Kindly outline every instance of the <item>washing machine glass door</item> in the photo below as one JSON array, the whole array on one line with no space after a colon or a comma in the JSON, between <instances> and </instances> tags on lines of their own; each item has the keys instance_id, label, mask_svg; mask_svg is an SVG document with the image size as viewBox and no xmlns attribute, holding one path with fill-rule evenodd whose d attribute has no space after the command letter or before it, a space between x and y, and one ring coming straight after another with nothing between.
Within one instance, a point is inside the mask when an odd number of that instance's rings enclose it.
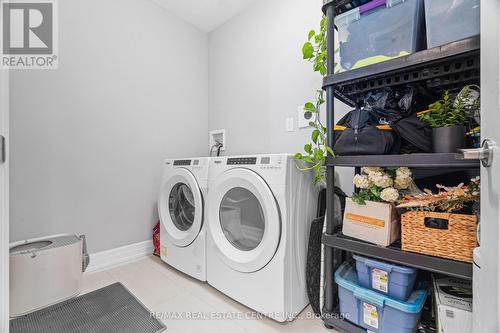
<instances>
[{"instance_id":1,"label":"washing machine glass door","mask_svg":"<svg viewBox=\"0 0 500 333\"><path fill-rule=\"evenodd\" d=\"M160 219L167 232L167 236L172 243L180 247L184 247L190 245L197 237L201 229L203 221L203 199L199 185L194 176L189 170L182 168L174 169L163 185L160 194L158 204Z\"/></svg>"},{"instance_id":2,"label":"washing machine glass door","mask_svg":"<svg viewBox=\"0 0 500 333\"><path fill-rule=\"evenodd\" d=\"M215 244L220 251L220 255L227 265L240 272L255 272L266 266L275 254L279 244L281 233L281 219L278 206L272 191L264 180L256 173L248 169L236 168L228 171L219 176L211 185L207 202L209 228Z\"/></svg>"}]
</instances>

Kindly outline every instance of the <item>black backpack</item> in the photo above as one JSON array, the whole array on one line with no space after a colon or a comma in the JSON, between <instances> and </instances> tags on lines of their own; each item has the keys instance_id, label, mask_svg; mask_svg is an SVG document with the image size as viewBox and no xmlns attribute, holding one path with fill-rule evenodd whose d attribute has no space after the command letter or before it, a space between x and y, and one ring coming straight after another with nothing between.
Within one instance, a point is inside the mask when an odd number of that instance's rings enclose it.
<instances>
[{"instance_id":1,"label":"black backpack","mask_svg":"<svg viewBox=\"0 0 500 333\"><path fill-rule=\"evenodd\" d=\"M428 153L432 152L432 130L430 126L418 119L417 115L415 114L401 119L391 124L391 126L399 137L401 142L400 153L404 154L417 153Z\"/></svg>"},{"instance_id":2,"label":"black backpack","mask_svg":"<svg viewBox=\"0 0 500 333\"><path fill-rule=\"evenodd\" d=\"M384 125L380 125L380 119L377 115L362 108L357 108L349 113L340 120L335 128L335 142L334 149L335 153L341 156L358 155L383 155L387 154L398 153L400 145L398 138L390 126Z\"/></svg>"}]
</instances>

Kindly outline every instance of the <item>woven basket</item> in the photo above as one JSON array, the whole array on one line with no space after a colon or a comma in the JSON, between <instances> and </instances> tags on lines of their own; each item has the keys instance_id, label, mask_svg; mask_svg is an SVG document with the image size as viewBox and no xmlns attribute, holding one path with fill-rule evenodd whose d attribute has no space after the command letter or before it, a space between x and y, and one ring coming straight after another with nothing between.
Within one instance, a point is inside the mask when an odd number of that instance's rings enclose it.
<instances>
[{"instance_id":1,"label":"woven basket","mask_svg":"<svg viewBox=\"0 0 500 333\"><path fill-rule=\"evenodd\" d=\"M477 215L469 215L445 213L412 211L402 214L401 218L402 226L402 250L466 262L473 262L473 250L477 245L476 233ZM433 221L438 221L445 222L445 229L438 229L431 226Z\"/></svg>"}]
</instances>

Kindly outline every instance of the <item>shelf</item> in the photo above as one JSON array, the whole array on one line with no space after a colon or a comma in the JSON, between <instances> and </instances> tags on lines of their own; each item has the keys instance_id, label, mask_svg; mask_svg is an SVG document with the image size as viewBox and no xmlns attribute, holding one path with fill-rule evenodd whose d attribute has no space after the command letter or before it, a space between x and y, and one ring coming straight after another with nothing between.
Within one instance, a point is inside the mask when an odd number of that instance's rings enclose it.
<instances>
[{"instance_id":1,"label":"shelf","mask_svg":"<svg viewBox=\"0 0 500 333\"><path fill-rule=\"evenodd\" d=\"M362 101L366 92L384 87L396 86L419 82L424 83L427 89L440 93L445 89L458 89L464 85L478 82L480 75L480 36L476 36L448 44L364 67L348 71L326 76L323 83L324 88L333 86L335 97L352 106Z\"/></svg>"},{"instance_id":2,"label":"shelf","mask_svg":"<svg viewBox=\"0 0 500 333\"><path fill-rule=\"evenodd\" d=\"M367 330L356 325L346 320L341 317L340 312L337 308L334 312L328 313L323 312L323 320L326 326L336 329L339 333L367 333ZM431 320L422 320L419 327L417 331L419 333L436 333L435 325L432 318L428 318ZM429 312L433 310L428 310ZM425 315L423 313L422 317ZM431 315L428 316L431 317Z\"/></svg>"},{"instance_id":3,"label":"shelf","mask_svg":"<svg viewBox=\"0 0 500 333\"><path fill-rule=\"evenodd\" d=\"M383 247L345 236L340 233L332 235L323 234L323 243L328 246L382 260L386 260L394 263L413 267L427 271L467 279L472 279L472 264L414 253L410 252L402 251L398 245L393 245L389 247Z\"/></svg>"},{"instance_id":4,"label":"shelf","mask_svg":"<svg viewBox=\"0 0 500 333\"><path fill-rule=\"evenodd\" d=\"M323 313L323 320L327 328L329 326L335 329L341 333L366 333L367 330L351 323L341 317L338 310L331 313Z\"/></svg>"},{"instance_id":5,"label":"shelf","mask_svg":"<svg viewBox=\"0 0 500 333\"><path fill-rule=\"evenodd\" d=\"M462 169L467 168L479 168L480 164L479 160L468 160L460 159L461 155L452 153L431 153L429 154L415 154L393 155L371 155L345 156L329 157L327 160L327 166L360 167L366 166L383 167L399 167L428 168L458 168Z\"/></svg>"}]
</instances>

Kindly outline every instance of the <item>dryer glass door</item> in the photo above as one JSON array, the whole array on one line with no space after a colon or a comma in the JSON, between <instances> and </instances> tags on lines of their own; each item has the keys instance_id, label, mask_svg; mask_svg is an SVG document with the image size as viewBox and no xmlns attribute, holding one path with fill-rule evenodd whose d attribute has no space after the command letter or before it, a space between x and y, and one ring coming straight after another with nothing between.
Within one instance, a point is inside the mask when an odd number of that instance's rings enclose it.
<instances>
[{"instance_id":1,"label":"dryer glass door","mask_svg":"<svg viewBox=\"0 0 500 333\"><path fill-rule=\"evenodd\" d=\"M190 245L197 237L201 229L203 221L203 199L199 185L194 176L189 170L183 168L179 168L173 170L166 179L162 187L159 198L158 205L160 219L166 231L170 242L180 247L184 247Z\"/></svg>"},{"instance_id":2,"label":"dryer glass door","mask_svg":"<svg viewBox=\"0 0 500 333\"><path fill-rule=\"evenodd\" d=\"M242 251L249 251L253 250L261 243L265 230L265 219L262 206L256 196L250 191L242 187L234 187L225 194L221 202L219 213L221 227L226 237L233 246Z\"/></svg>"},{"instance_id":3,"label":"dryer glass door","mask_svg":"<svg viewBox=\"0 0 500 333\"><path fill-rule=\"evenodd\" d=\"M281 218L277 203L272 191L263 178L253 171L241 168L236 168L227 171L216 178L211 184L207 202L209 229L220 258L230 267L241 272L255 272L266 266L272 259L278 248L281 235Z\"/></svg>"}]
</instances>

